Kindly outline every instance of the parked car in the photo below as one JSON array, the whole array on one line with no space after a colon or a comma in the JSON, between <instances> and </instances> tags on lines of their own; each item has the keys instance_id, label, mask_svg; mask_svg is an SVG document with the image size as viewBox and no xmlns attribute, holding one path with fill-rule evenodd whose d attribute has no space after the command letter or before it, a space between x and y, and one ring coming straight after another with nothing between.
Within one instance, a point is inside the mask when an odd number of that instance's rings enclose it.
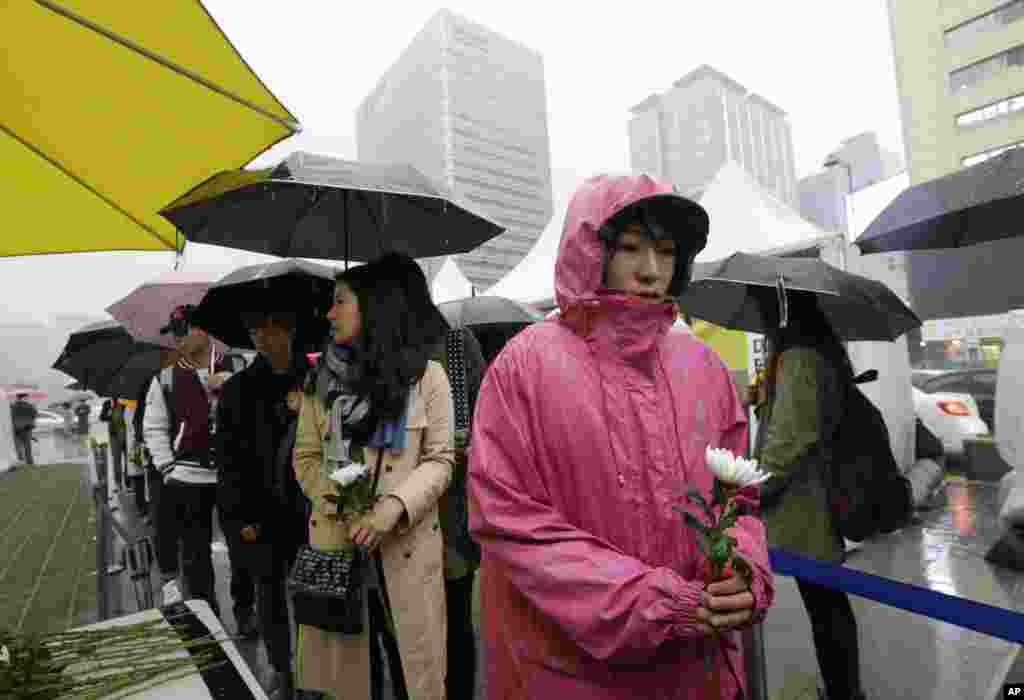
<instances>
[{"instance_id":1,"label":"parked car","mask_svg":"<svg viewBox=\"0 0 1024 700\"><path fill-rule=\"evenodd\" d=\"M995 428L994 417L997 370L984 368L955 370L946 371L920 370L913 372L912 383L918 388L926 393L932 394L941 392L967 394L973 398L978 407L980 416L994 433Z\"/></svg>"},{"instance_id":2,"label":"parked car","mask_svg":"<svg viewBox=\"0 0 1024 700\"><path fill-rule=\"evenodd\" d=\"M912 385L913 401L916 415L931 432L942 441L946 456L954 458L964 457L964 441L990 433L989 425L981 418L978 405L969 394L946 392L927 393Z\"/></svg>"},{"instance_id":3,"label":"parked car","mask_svg":"<svg viewBox=\"0 0 1024 700\"><path fill-rule=\"evenodd\" d=\"M51 432L55 430L63 430L65 426L65 421L63 417L50 411L43 410L39 410L36 418L35 427L35 432Z\"/></svg>"}]
</instances>

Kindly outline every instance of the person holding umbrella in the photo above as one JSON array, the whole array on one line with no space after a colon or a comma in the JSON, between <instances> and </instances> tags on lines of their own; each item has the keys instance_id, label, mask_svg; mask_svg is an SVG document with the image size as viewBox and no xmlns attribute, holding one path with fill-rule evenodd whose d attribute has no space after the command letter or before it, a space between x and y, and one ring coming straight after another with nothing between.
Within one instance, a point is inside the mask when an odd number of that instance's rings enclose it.
<instances>
[{"instance_id":1,"label":"person holding umbrella","mask_svg":"<svg viewBox=\"0 0 1024 700\"><path fill-rule=\"evenodd\" d=\"M268 293L263 306L258 298L251 301L253 311L242 311L241 319L250 332L251 342L259 354L252 364L226 382L218 406L216 443L219 462L218 509L233 565L246 568L257 584L258 619L268 659L276 675L268 685L278 688L279 698L293 697L291 628L285 582L300 545L307 541L306 526L309 505L298 485L292 465L292 458L301 392L310 364L296 341L297 315L294 311L277 311Z\"/></svg>"},{"instance_id":2,"label":"person holding umbrella","mask_svg":"<svg viewBox=\"0 0 1024 700\"><path fill-rule=\"evenodd\" d=\"M689 488L708 498L715 478L706 461L706 448L724 448L742 456L746 445L746 420L727 368L712 351L688 334L670 332L675 314L672 302L689 285L694 258L706 245L710 222L703 208L651 176L601 176L585 180L569 204L555 271L559 318L531 325L514 337L489 367L476 406L469 469L470 527L483 553L480 575L482 626L488 666L487 688L491 697L624 700L638 697L734 699L744 693L745 675L735 631L761 619L772 602L774 591L763 524L746 514L732 528L738 552L750 568L708 582L697 538L675 509L686 507ZM701 682L709 677L718 685L702 696ZM756 488L743 490L756 503Z\"/></svg>"},{"instance_id":3,"label":"person holding umbrella","mask_svg":"<svg viewBox=\"0 0 1024 700\"><path fill-rule=\"evenodd\" d=\"M396 699L445 697L445 597L443 577L443 542L437 504L450 481L454 459L452 395L443 367L430 360L448 327L432 301L425 276L417 263L406 255L391 253L338 275L333 305L327 315L335 330L303 397L293 464L300 486L312 504L309 526L310 547L320 551L359 546L371 554L365 575L368 623L360 634L344 634L316 626L315 620L298 626L298 687L331 692L338 698L380 698L382 677L381 641ZM336 483L328 477L337 467L363 469L365 477L378 474L376 503L365 516L338 510Z\"/></svg>"},{"instance_id":4,"label":"person holding umbrella","mask_svg":"<svg viewBox=\"0 0 1024 700\"><path fill-rule=\"evenodd\" d=\"M845 557L845 542L833 524L824 477L827 464L818 448L824 435L831 435L842 416L844 385L854 378L853 366L839 337L811 293L787 292L788 317L785 326L767 331L768 367L763 392L755 399L759 428L754 456L769 472L800 477L771 479L762 486L762 508L770 545L821 561L842 562ZM798 578L797 585L810 619L817 657L829 700L862 700L857 622L847 594ZM813 468L800 468L810 462Z\"/></svg>"}]
</instances>

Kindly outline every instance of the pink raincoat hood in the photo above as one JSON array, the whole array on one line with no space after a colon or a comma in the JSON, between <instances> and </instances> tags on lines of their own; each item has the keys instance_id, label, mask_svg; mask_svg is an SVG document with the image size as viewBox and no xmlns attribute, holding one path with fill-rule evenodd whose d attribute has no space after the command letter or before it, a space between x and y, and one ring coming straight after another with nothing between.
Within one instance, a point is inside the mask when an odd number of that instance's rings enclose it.
<instances>
[{"instance_id":1,"label":"pink raincoat hood","mask_svg":"<svg viewBox=\"0 0 1024 700\"><path fill-rule=\"evenodd\" d=\"M489 367L477 401L470 453L470 526L483 552L479 586L490 698L542 698L615 700L638 697L678 700L702 698L704 636L696 628L703 583L700 579L703 556L675 508L684 505L689 487L710 495L713 478L703 459L707 446L724 447L740 455L746 448L746 420L727 369L717 356L689 334L668 333L674 317L672 304L652 304L601 289L605 254L596 232L610 216L641 198L672 192L672 188L646 176L598 177L585 181L570 203L556 265L556 294L561 311L558 318L536 323L514 337ZM755 620L761 617L773 598L773 590L763 526L757 518L741 517L734 531L740 552L754 568ZM716 657L722 669L721 698L733 700L744 679L741 654L734 640Z\"/></svg>"}]
</instances>

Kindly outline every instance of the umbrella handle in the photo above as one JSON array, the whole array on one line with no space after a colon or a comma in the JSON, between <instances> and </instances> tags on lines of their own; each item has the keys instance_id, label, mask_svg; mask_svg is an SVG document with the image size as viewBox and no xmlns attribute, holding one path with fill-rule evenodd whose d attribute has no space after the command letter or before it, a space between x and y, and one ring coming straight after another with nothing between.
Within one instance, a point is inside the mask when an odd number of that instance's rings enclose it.
<instances>
[{"instance_id":1,"label":"umbrella handle","mask_svg":"<svg viewBox=\"0 0 1024 700\"><path fill-rule=\"evenodd\" d=\"M779 316L778 325L783 330L790 322L790 304L785 297L785 282L780 274L776 283L775 289L778 294L778 312Z\"/></svg>"}]
</instances>

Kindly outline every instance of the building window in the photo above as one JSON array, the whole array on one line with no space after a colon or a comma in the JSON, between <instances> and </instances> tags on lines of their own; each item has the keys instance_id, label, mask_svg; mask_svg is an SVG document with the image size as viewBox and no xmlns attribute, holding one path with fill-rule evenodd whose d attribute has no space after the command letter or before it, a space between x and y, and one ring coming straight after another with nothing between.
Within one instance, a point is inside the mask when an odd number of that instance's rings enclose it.
<instances>
[{"instance_id":1,"label":"building window","mask_svg":"<svg viewBox=\"0 0 1024 700\"><path fill-rule=\"evenodd\" d=\"M1013 67L1024 66L1024 45L1020 45L968 66L952 71L949 75L949 84L951 92L957 92L976 85Z\"/></svg>"},{"instance_id":2,"label":"building window","mask_svg":"<svg viewBox=\"0 0 1024 700\"><path fill-rule=\"evenodd\" d=\"M1024 18L1024 0L1015 0L999 7L992 11L974 18L946 31L944 35L945 45L949 48L962 48L971 45L977 38L979 34L1000 29L1019 19Z\"/></svg>"},{"instance_id":3,"label":"building window","mask_svg":"<svg viewBox=\"0 0 1024 700\"><path fill-rule=\"evenodd\" d=\"M956 124L961 127L968 127L983 123L1020 110L1024 109L1024 93L959 115L956 119Z\"/></svg>"},{"instance_id":4,"label":"building window","mask_svg":"<svg viewBox=\"0 0 1024 700\"><path fill-rule=\"evenodd\" d=\"M969 167L998 156L1007 151L1024 146L1024 141L1022 141L989 150L966 157L962 158L961 162L963 167Z\"/></svg>"}]
</instances>

